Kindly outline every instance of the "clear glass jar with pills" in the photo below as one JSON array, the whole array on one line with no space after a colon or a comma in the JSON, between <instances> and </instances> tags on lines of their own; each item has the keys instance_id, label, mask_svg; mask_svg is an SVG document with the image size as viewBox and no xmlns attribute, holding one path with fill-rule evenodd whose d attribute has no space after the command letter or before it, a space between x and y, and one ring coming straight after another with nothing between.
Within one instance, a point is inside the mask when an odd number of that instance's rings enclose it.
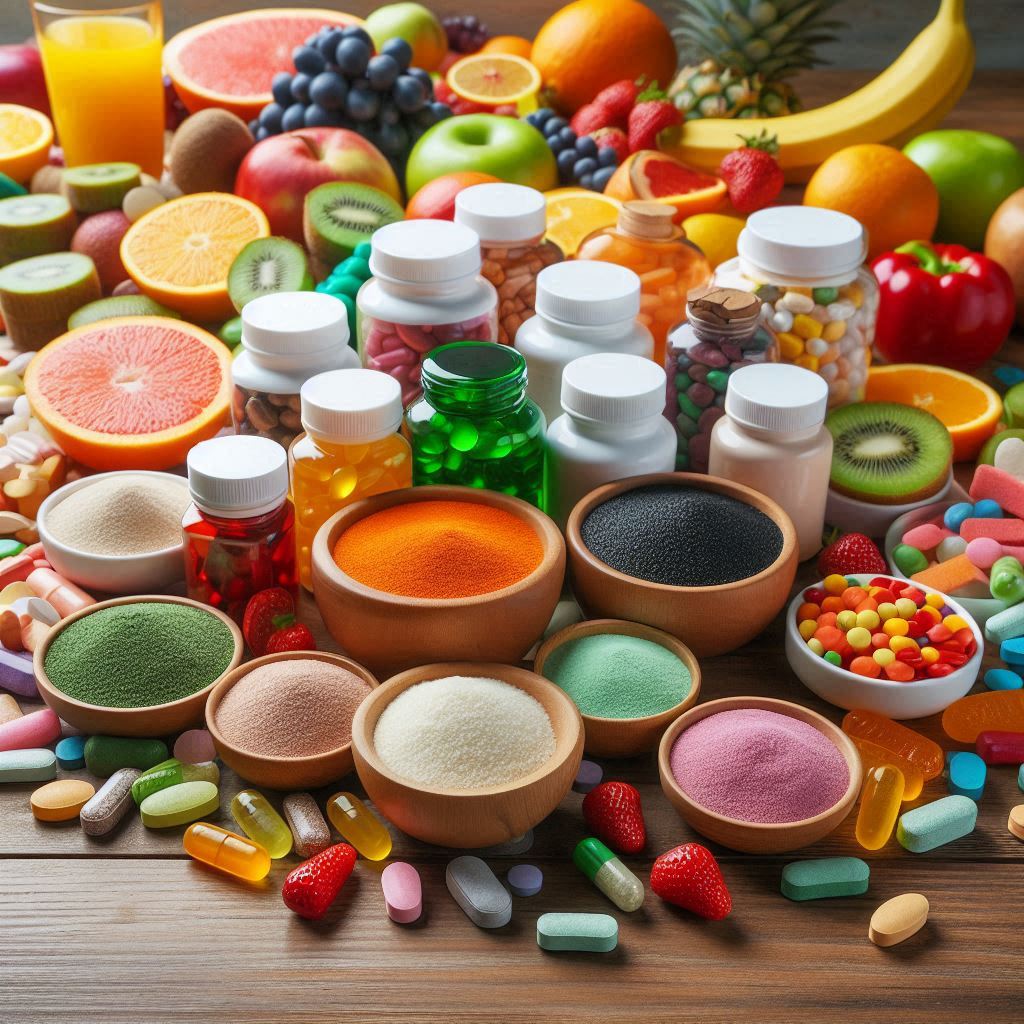
<instances>
[{"instance_id":1,"label":"clear glass jar with pills","mask_svg":"<svg viewBox=\"0 0 1024 1024\"><path fill-rule=\"evenodd\" d=\"M770 207L750 215L738 239L738 256L715 269L713 284L754 292L762 302L761 319L777 338L780 359L820 374L829 385L829 408L863 400L879 303L878 284L864 264L868 242L862 225L852 217L838 212L809 206Z\"/></svg>"},{"instance_id":2,"label":"clear glass jar with pills","mask_svg":"<svg viewBox=\"0 0 1024 1024\"><path fill-rule=\"evenodd\" d=\"M401 385L403 406L415 401L421 393L421 369L424 358L436 347L464 340L497 341L497 294L492 284L481 276L480 238L469 228L446 221L425 219L399 222L382 227L372 234L370 268L374 276L362 286L357 297L360 354L364 367L391 374Z\"/></svg>"}]
</instances>

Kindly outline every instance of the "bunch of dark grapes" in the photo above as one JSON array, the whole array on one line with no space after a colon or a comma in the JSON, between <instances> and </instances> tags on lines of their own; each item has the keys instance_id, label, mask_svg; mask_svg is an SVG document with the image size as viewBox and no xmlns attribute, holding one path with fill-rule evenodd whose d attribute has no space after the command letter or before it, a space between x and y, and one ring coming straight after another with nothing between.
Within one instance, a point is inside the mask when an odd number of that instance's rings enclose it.
<instances>
[{"instance_id":1,"label":"bunch of dark grapes","mask_svg":"<svg viewBox=\"0 0 1024 1024\"><path fill-rule=\"evenodd\" d=\"M548 108L542 108L526 116L526 120L543 134L556 159L560 181L563 186L578 185L586 189L603 192L618 165L618 156L614 149L607 146L599 148L594 139L588 135L578 137L566 120Z\"/></svg>"},{"instance_id":2,"label":"bunch of dark grapes","mask_svg":"<svg viewBox=\"0 0 1024 1024\"><path fill-rule=\"evenodd\" d=\"M486 25L482 24L475 15L458 15L445 17L442 21L447 37L449 49L459 54L472 54L478 52L489 39L490 35Z\"/></svg>"},{"instance_id":3,"label":"bunch of dark grapes","mask_svg":"<svg viewBox=\"0 0 1024 1024\"><path fill-rule=\"evenodd\" d=\"M390 39L375 55L373 40L363 28L326 26L292 52L295 73L279 72L272 81L273 99L249 125L257 140L305 127L338 127L353 130L373 143L389 160L401 179L406 161L413 144L428 128L451 115L450 107L435 100L432 79L426 70L410 66L413 50L403 38Z\"/></svg>"}]
</instances>

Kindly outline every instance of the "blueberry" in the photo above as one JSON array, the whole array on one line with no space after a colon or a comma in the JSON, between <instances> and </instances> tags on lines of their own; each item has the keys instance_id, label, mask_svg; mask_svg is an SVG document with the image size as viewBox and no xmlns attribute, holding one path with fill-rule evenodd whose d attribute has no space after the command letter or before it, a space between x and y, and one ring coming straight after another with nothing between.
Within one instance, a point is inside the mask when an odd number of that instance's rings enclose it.
<instances>
[{"instance_id":1,"label":"blueberry","mask_svg":"<svg viewBox=\"0 0 1024 1024\"><path fill-rule=\"evenodd\" d=\"M274 75L272 86L272 94L275 101L284 108L290 105L293 101L291 90L292 75L287 72L280 72Z\"/></svg>"},{"instance_id":2,"label":"blueberry","mask_svg":"<svg viewBox=\"0 0 1024 1024\"><path fill-rule=\"evenodd\" d=\"M271 134L275 134L281 131L284 108L280 105L276 103L271 103L264 107L260 112L258 122L259 126L267 129Z\"/></svg>"},{"instance_id":3,"label":"blueberry","mask_svg":"<svg viewBox=\"0 0 1024 1024\"><path fill-rule=\"evenodd\" d=\"M258 119L254 119L249 121L247 126L252 134L255 135L261 125Z\"/></svg>"},{"instance_id":4,"label":"blueberry","mask_svg":"<svg viewBox=\"0 0 1024 1024\"><path fill-rule=\"evenodd\" d=\"M529 116L535 119L534 123L538 125L543 125L553 117L554 117L554 111L550 108L544 107L539 109Z\"/></svg>"},{"instance_id":5,"label":"blueberry","mask_svg":"<svg viewBox=\"0 0 1024 1024\"><path fill-rule=\"evenodd\" d=\"M368 88L353 86L346 97L345 112L356 122L370 122L376 117L381 105L381 96Z\"/></svg>"},{"instance_id":6,"label":"blueberry","mask_svg":"<svg viewBox=\"0 0 1024 1024\"><path fill-rule=\"evenodd\" d=\"M297 71L313 77L325 69L326 61L319 49L311 46L301 46L294 49L292 55L293 62Z\"/></svg>"},{"instance_id":7,"label":"blueberry","mask_svg":"<svg viewBox=\"0 0 1024 1024\"><path fill-rule=\"evenodd\" d=\"M559 155L566 150L566 144L559 136L555 135L547 139L548 145L553 154ZM569 149L573 154L575 160L575 153L571 146Z\"/></svg>"},{"instance_id":8,"label":"blueberry","mask_svg":"<svg viewBox=\"0 0 1024 1024\"><path fill-rule=\"evenodd\" d=\"M592 189L603 192L615 171L615 167L606 166L600 168L592 174Z\"/></svg>"},{"instance_id":9,"label":"blueberry","mask_svg":"<svg viewBox=\"0 0 1024 1024\"><path fill-rule=\"evenodd\" d=\"M593 174L584 174L577 179L581 187L589 190L593 189Z\"/></svg>"},{"instance_id":10,"label":"blueberry","mask_svg":"<svg viewBox=\"0 0 1024 1024\"><path fill-rule=\"evenodd\" d=\"M409 143L409 136L405 127L400 124L393 125L381 124L378 131L378 145L384 154L391 156L398 156L404 153Z\"/></svg>"},{"instance_id":11,"label":"blueberry","mask_svg":"<svg viewBox=\"0 0 1024 1024\"><path fill-rule=\"evenodd\" d=\"M373 89L377 91L388 91L399 77L400 69L398 62L391 55L383 54L371 58L367 67L366 75Z\"/></svg>"},{"instance_id":12,"label":"blueberry","mask_svg":"<svg viewBox=\"0 0 1024 1024\"><path fill-rule=\"evenodd\" d=\"M430 105L426 105L410 116L410 121L414 124L422 128L427 128L432 126L436 121L433 111Z\"/></svg>"},{"instance_id":13,"label":"blueberry","mask_svg":"<svg viewBox=\"0 0 1024 1024\"><path fill-rule=\"evenodd\" d=\"M571 175L577 159L576 150L569 149L565 149L557 154L556 161L560 174L567 176Z\"/></svg>"},{"instance_id":14,"label":"blueberry","mask_svg":"<svg viewBox=\"0 0 1024 1024\"><path fill-rule=\"evenodd\" d=\"M351 77L358 77L364 75L372 53L371 48L366 42L359 38L346 37L339 43L335 55L335 60L341 72Z\"/></svg>"},{"instance_id":15,"label":"blueberry","mask_svg":"<svg viewBox=\"0 0 1024 1024\"><path fill-rule=\"evenodd\" d=\"M603 168L616 167L618 163L618 155L615 149L609 146L599 148L597 155L598 164Z\"/></svg>"},{"instance_id":16,"label":"blueberry","mask_svg":"<svg viewBox=\"0 0 1024 1024\"><path fill-rule=\"evenodd\" d=\"M433 80L429 72L424 69L414 67L407 70L407 74L421 82L426 90L428 97L433 97Z\"/></svg>"},{"instance_id":17,"label":"blueberry","mask_svg":"<svg viewBox=\"0 0 1024 1024\"><path fill-rule=\"evenodd\" d=\"M304 120L305 127L325 127L330 126L333 119L334 112L329 111L315 103L310 105L305 109Z\"/></svg>"},{"instance_id":18,"label":"blueberry","mask_svg":"<svg viewBox=\"0 0 1024 1024\"><path fill-rule=\"evenodd\" d=\"M310 98L309 91L312 79L307 75L303 73L299 73L293 77L290 86L292 100L301 103L308 103Z\"/></svg>"},{"instance_id":19,"label":"blueberry","mask_svg":"<svg viewBox=\"0 0 1024 1024\"><path fill-rule=\"evenodd\" d=\"M348 89L348 84L342 76L334 72L325 71L315 77L312 81L309 92L312 101L327 110L335 110L343 108Z\"/></svg>"},{"instance_id":20,"label":"blueberry","mask_svg":"<svg viewBox=\"0 0 1024 1024\"><path fill-rule=\"evenodd\" d=\"M427 101L427 93L421 81L409 75L400 75L396 81L392 91L392 95L396 105L403 113L412 113L422 108Z\"/></svg>"},{"instance_id":21,"label":"blueberry","mask_svg":"<svg viewBox=\"0 0 1024 1024\"><path fill-rule=\"evenodd\" d=\"M338 44L342 41L343 35L341 29L336 28L324 30L320 33L316 44L326 62L333 62Z\"/></svg>"},{"instance_id":22,"label":"blueberry","mask_svg":"<svg viewBox=\"0 0 1024 1024\"><path fill-rule=\"evenodd\" d=\"M550 118L547 122L547 128L548 132L556 132L568 126L568 122L565 118L558 116Z\"/></svg>"},{"instance_id":23,"label":"blueberry","mask_svg":"<svg viewBox=\"0 0 1024 1024\"><path fill-rule=\"evenodd\" d=\"M270 137L271 133L264 127L260 126L254 132L254 139L258 142Z\"/></svg>"},{"instance_id":24,"label":"blueberry","mask_svg":"<svg viewBox=\"0 0 1024 1024\"><path fill-rule=\"evenodd\" d=\"M362 41L371 51L374 47L374 43L372 38L366 30L359 26L349 26L341 30L342 37L345 39L354 39Z\"/></svg>"},{"instance_id":25,"label":"blueberry","mask_svg":"<svg viewBox=\"0 0 1024 1024\"><path fill-rule=\"evenodd\" d=\"M303 104L296 102L289 106L284 112L282 119L282 130L288 132L296 130L304 126L304 122L305 108Z\"/></svg>"},{"instance_id":26,"label":"blueberry","mask_svg":"<svg viewBox=\"0 0 1024 1024\"><path fill-rule=\"evenodd\" d=\"M588 135L584 135L578 139L576 147L581 156L597 158L598 153L598 146L594 139Z\"/></svg>"},{"instance_id":27,"label":"blueberry","mask_svg":"<svg viewBox=\"0 0 1024 1024\"><path fill-rule=\"evenodd\" d=\"M435 117L435 121L440 121L451 117L453 113L450 107L446 104L436 100L429 105Z\"/></svg>"},{"instance_id":28,"label":"blueberry","mask_svg":"<svg viewBox=\"0 0 1024 1024\"><path fill-rule=\"evenodd\" d=\"M402 119L402 114L390 99L385 99L381 105L378 117L383 124L398 124Z\"/></svg>"},{"instance_id":29,"label":"blueberry","mask_svg":"<svg viewBox=\"0 0 1024 1024\"><path fill-rule=\"evenodd\" d=\"M385 42L380 50L382 55L388 55L394 58L403 72L408 69L411 63L413 54L412 47L404 38L396 37Z\"/></svg>"}]
</instances>

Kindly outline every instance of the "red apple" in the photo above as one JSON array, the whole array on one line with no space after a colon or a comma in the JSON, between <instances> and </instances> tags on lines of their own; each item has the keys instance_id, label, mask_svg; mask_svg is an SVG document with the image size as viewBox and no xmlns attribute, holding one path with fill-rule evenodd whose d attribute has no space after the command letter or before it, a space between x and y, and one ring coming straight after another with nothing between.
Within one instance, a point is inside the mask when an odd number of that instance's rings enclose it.
<instances>
[{"instance_id":1,"label":"red apple","mask_svg":"<svg viewBox=\"0 0 1024 1024\"><path fill-rule=\"evenodd\" d=\"M39 51L34 46L26 44L0 45L0 101L31 107L50 116L51 112Z\"/></svg>"},{"instance_id":2,"label":"red apple","mask_svg":"<svg viewBox=\"0 0 1024 1024\"><path fill-rule=\"evenodd\" d=\"M402 199L399 183L389 162L374 145L354 132L339 128L305 128L268 138L256 144L245 156L237 174L235 193L257 204L268 217L272 233L303 243L303 205L306 194L320 184L337 181L362 183L381 190L401 203Z\"/></svg>"}]
</instances>

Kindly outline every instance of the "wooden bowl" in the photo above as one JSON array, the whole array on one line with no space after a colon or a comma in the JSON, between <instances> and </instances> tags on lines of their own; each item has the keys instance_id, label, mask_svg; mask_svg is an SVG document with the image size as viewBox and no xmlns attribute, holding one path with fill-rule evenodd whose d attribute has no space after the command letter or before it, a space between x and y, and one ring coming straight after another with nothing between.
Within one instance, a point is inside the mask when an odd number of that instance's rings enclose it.
<instances>
[{"instance_id":1,"label":"wooden bowl","mask_svg":"<svg viewBox=\"0 0 1024 1024\"><path fill-rule=\"evenodd\" d=\"M761 697L729 697L701 704L684 713L664 732L658 754L658 766L663 791L680 815L695 831L731 849L749 853L777 853L790 851L812 844L835 830L852 809L860 790L863 772L858 750L840 727L813 711L791 702ZM846 760L850 775L846 791L837 803L822 813L799 821L773 824L742 821L718 814L695 802L683 792L672 773L669 761L672 747L677 737L691 725L716 713L740 709L759 709L779 713L811 725L835 745Z\"/></svg>"},{"instance_id":2,"label":"wooden bowl","mask_svg":"<svg viewBox=\"0 0 1024 1024\"><path fill-rule=\"evenodd\" d=\"M561 534L551 519L522 500L492 491L451 486L425 486L388 492L356 502L333 515L317 532L312 551L314 595L329 633L347 653L382 677L420 665L446 661L484 661L510 664L519 662L545 630L558 601L564 580L565 550ZM475 596L448 600L400 596L366 587L340 570L331 556L338 538L348 528L370 515L401 504L442 500L486 505L505 511L529 524L540 538L543 550L542 561L531 574L509 587Z\"/></svg>"},{"instance_id":3,"label":"wooden bowl","mask_svg":"<svg viewBox=\"0 0 1024 1024\"><path fill-rule=\"evenodd\" d=\"M615 634L635 637L655 643L667 649L686 665L691 677L691 689L682 702L658 714L637 718L602 718L581 713L585 731L585 751L593 756L615 758L632 757L656 748L665 729L684 712L697 702L701 685L701 674L697 660L687 646L670 634L643 624L614 619L600 619L575 623L554 634L541 645L535 660L534 671L543 677L546 660L563 644L589 636L601 634Z\"/></svg>"},{"instance_id":4,"label":"wooden bowl","mask_svg":"<svg viewBox=\"0 0 1024 1024\"><path fill-rule=\"evenodd\" d=\"M570 576L576 598L589 617L619 619L646 624L672 634L688 646L696 657L706 657L730 652L757 636L775 617L785 604L795 577L798 559L796 532L790 517L776 502L754 490L720 478L691 473L660 473L628 478L596 488L578 502L571 513L566 528ZM596 557L584 544L581 532L582 524L593 509L621 493L651 485L687 486L725 495L752 506L772 519L783 532L783 548L774 563L752 577L717 586L685 587L649 582L621 573Z\"/></svg>"},{"instance_id":5,"label":"wooden bowl","mask_svg":"<svg viewBox=\"0 0 1024 1024\"><path fill-rule=\"evenodd\" d=\"M451 848L471 849L500 844L522 835L547 817L557 807L571 787L581 761L584 739L581 717L574 703L560 688L528 670L503 664L450 662L423 666L394 676L371 693L358 709L353 724L353 752L357 773L367 793L381 813L404 832L423 841ZM395 697L420 682L455 675L490 678L516 686L540 702L550 718L557 745L553 757L533 772L506 785L482 789L430 789L401 778L385 767L375 750L373 739L378 718Z\"/></svg>"},{"instance_id":6,"label":"wooden bowl","mask_svg":"<svg viewBox=\"0 0 1024 1024\"><path fill-rule=\"evenodd\" d=\"M244 649L243 637L237 625L224 613L207 605L186 598L164 595L145 595L112 599L92 605L70 615L55 625L36 648L33 665L39 691L44 701L64 720L88 734L143 737L162 737L179 732L201 723L206 702L217 683L240 664ZM98 611L120 605L153 602L175 604L199 609L221 620L230 630L234 645L233 655L225 672L203 689L187 697L164 704L138 708L111 708L85 703L63 693L50 682L45 670L45 658L50 646L58 635L71 624Z\"/></svg>"},{"instance_id":7,"label":"wooden bowl","mask_svg":"<svg viewBox=\"0 0 1024 1024\"><path fill-rule=\"evenodd\" d=\"M350 742L323 753L302 757L279 757L258 755L230 743L217 726L216 717L218 707L232 687L256 668L268 664L293 660L313 660L325 662L347 670L365 680L373 691L380 683L367 669L348 658L331 653L314 651L294 651L262 656L238 667L225 675L215 686L206 705L206 723L219 757L242 778L256 785L279 790L295 790L320 787L339 779L353 770L352 746Z\"/></svg>"}]
</instances>

